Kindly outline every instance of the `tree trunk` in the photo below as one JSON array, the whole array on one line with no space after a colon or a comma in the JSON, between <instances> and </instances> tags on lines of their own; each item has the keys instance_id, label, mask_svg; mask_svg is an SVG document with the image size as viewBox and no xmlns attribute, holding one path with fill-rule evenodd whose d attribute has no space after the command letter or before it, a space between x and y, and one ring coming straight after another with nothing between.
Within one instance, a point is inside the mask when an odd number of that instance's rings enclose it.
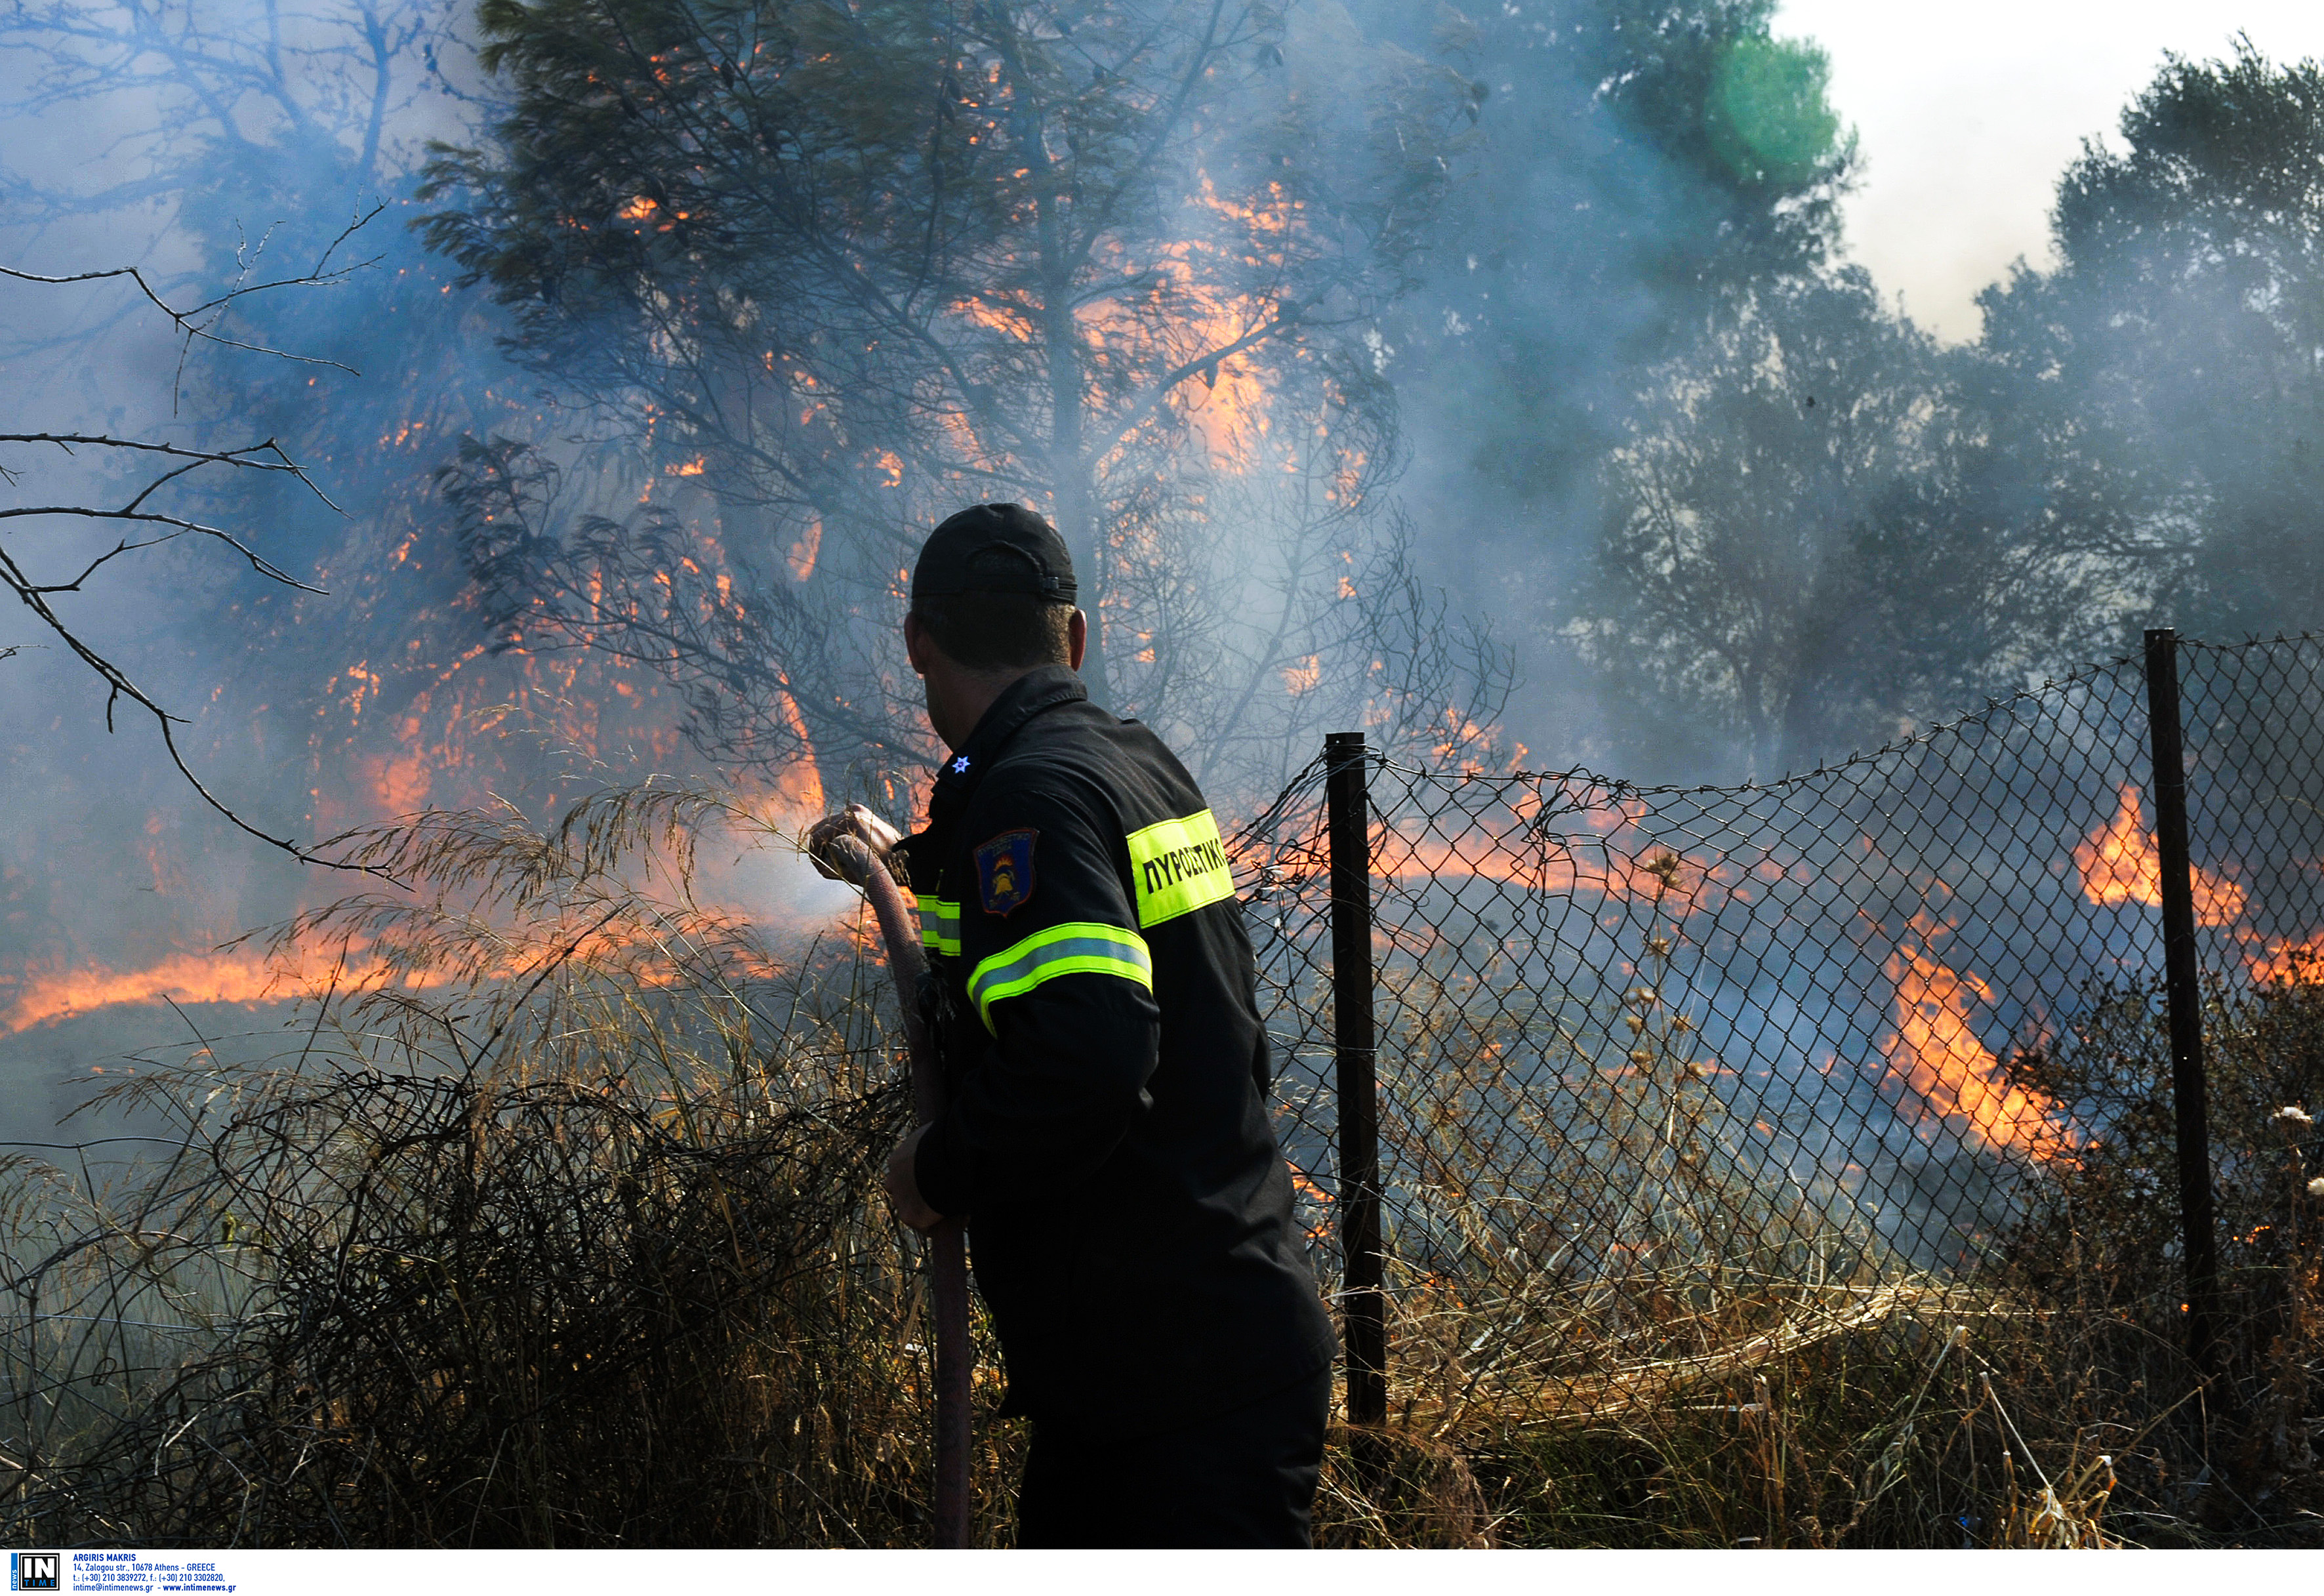
<instances>
[{"instance_id":1,"label":"tree trunk","mask_svg":"<svg viewBox=\"0 0 2324 1596\"><path fill-rule=\"evenodd\" d=\"M1086 650L1080 673L1093 702L1106 707L1112 706L1100 606L1100 549L1093 491L1084 464L1076 457L1061 457L1054 474L1056 523L1072 556L1079 593L1079 604L1088 616Z\"/></svg>"},{"instance_id":2,"label":"tree trunk","mask_svg":"<svg viewBox=\"0 0 2324 1596\"><path fill-rule=\"evenodd\" d=\"M1051 415L1050 450L1055 522L1073 558L1080 606L1087 615L1087 646L1080 673L1093 701L1108 709L1112 706L1102 607L1104 551L1090 461L1084 447L1080 332L1072 310L1072 274L1054 201L1043 207L1041 231L1046 263L1044 341L1047 346Z\"/></svg>"}]
</instances>

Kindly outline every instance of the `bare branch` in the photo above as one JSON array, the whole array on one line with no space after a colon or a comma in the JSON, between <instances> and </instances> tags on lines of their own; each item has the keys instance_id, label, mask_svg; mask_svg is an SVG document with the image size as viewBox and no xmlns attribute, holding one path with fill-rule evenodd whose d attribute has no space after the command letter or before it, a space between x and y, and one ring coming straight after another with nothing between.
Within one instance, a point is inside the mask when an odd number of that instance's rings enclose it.
<instances>
[{"instance_id":1,"label":"bare branch","mask_svg":"<svg viewBox=\"0 0 2324 1596\"><path fill-rule=\"evenodd\" d=\"M60 619L46 601L44 587L32 582L5 549L0 549L0 583L8 586L63 643L108 686L107 726L112 729L113 705L124 697L151 713L172 763L207 805L244 833L284 851L301 861L383 876L382 870L325 857L290 839L275 835L252 825L211 792L189 766L176 741L174 726L189 723L171 714L134 683L120 668L95 650Z\"/></svg>"},{"instance_id":2,"label":"bare branch","mask_svg":"<svg viewBox=\"0 0 2324 1596\"><path fill-rule=\"evenodd\" d=\"M211 791L191 770L177 741L176 727L189 723L171 714L59 615L50 602L58 594L81 592L97 572L123 556L192 534L224 544L265 578L309 594L325 591L296 578L225 529L148 506L157 494L207 466L289 475L336 512L344 513L274 438L231 448L208 449L154 440L74 432L37 430L0 435L0 443L53 447L72 458L87 448L152 460L156 467L122 503L112 507L86 503L51 503L0 509L0 523L58 518L91 523L117 522L160 530L157 536L120 538L67 580L39 581L5 547L0 547L0 585L4 585L106 687L106 722L111 732L115 706L124 699L152 715L171 763L206 804L242 832L301 861L392 879L379 865L335 858L252 824ZM216 330L219 318L241 298L281 288L342 282L369 262L334 264L334 255L355 232L380 212L376 207L342 231L321 254L312 270L297 277L237 284L226 292L182 310L169 304L134 266L57 276L0 267L0 275L27 282L52 285L127 278L171 320L189 349L195 339L352 372L349 367L228 337ZM14 486L22 477L22 468L0 467L0 482ZM0 650L2 660L18 650Z\"/></svg>"},{"instance_id":3,"label":"bare branch","mask_svg":"<svg viewBox=\"0 0 2324 1596\"><path fill-rule=\"evenodd\" d=\"M146 299L168 316L189 345L195 340L272 355L301 364L324 366L358 375L356 369L337 361L235 339L213 330L222 313L240 300L282 288L333 286L345 281L354 273L377 263L379 256L333 265L332 257L356 231L381 214L385 206L377 205L347 226L325 247L313 268L297 276L239 284L223 294L183 309L171 305L153 287L139 267L119 267L60 275L39 274L0 265L0 277L42 285L63 285L128 277Z\"/></svg>"},{"instance_id":4,"label":"bare branch","mask_svg":"<svg viewBox=\"0 0 2324 1596\"><path fill-rule=\"evenodd\" d=\"M156 512L121 510L108 511L77 505L28 507L0 511L0 521L24 517L61 516L93 521L125 521L169 526L177 530L167 536L125 548L145 548L189 531L215 539L239 552L258 573L301 591L321 595L327 591L295 579L222 529ZM42 588L39 591L69 591L74 584Z\"/></svg>"}]
</instances>

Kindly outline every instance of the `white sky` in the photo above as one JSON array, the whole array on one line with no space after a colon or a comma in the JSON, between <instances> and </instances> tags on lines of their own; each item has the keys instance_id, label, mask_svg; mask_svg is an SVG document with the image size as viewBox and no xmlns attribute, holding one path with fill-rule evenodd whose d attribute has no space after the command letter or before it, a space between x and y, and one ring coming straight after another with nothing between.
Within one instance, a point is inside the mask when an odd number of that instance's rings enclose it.
<instances>
[{"instance_id":1,"label":"white sky","mask_svg":"<svg viewBox=\"0 0 2324 1596\"><path fill-rule=\"evenodd\" d=\"M1784 0L1773 31L1818 40L1831 56L1831 97L1839 114L1858 132L1863 184L1844 212L1849 247L1892 301L1900 292L1913 318L1950 339L1974 338L1981 325L1972 297L2022 254L2038 267L2050 262L2047 215L2056 180L2086 135L2103 134L2118 147L2117 114L2172 51L2199 60L2227 56L2237 30L2274 61L2324 57L2324 4L2308 0Z\"/></svg>"}]
</instances>

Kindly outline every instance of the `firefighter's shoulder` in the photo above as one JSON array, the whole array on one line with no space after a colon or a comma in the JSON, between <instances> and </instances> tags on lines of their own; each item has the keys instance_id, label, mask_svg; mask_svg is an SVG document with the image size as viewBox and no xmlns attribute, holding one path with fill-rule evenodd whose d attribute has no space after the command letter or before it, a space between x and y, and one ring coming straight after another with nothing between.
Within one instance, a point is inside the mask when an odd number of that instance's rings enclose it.
<instances>
[{"instance_id":1,"label":"firefighter's shoulder","mask_svg":"<svg viewBox=\"0 0 2324 1596\"><path fill-rule=\"evenodd\" d=\"M1077 902L1119 880L1113 863L1118 823L1108 798L1086 775L1034 761L1011 761L995 764L967 807L959 834L972 876L966 902L991 916L1013 918L1017 909L1031 904L1046 885L1055 885Z\"/></svg>"}]
</instances>

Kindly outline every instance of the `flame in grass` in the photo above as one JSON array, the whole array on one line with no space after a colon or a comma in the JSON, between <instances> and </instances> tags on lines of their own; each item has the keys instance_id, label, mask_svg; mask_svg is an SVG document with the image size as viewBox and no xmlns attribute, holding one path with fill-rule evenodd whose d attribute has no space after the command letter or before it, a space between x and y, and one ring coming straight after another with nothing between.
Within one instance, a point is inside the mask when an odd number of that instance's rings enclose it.
<instances>
[{"instance_id":1,"label":"flame in grass","mask_svg":"<svg viewBox=\"0 0 2324 1596\"><path fill-rule=\"evenodd\" d=\"M2073 856L2089 902L2100 907L2117 907L2131 903L2157 908L2162 903L2160 858L2153 834L2141 825L2140 789L2127 781L2119 787L2117 813L2076 846ZM2232 881L2196 865L2192 869L2194 901L2199 923L2209 927L2231 927L2241 922L2246 903L2246 890Z\"/></svg>"},{"instance_id":2,"label":"flame in grass","mask_svg":"<svg viewBox=\"0 0 2324 1596\"><path fill-rule=\"evenodd\" d=\"M0 1034L10 1035L115 1005L153 1003L166 999L182 1003L256 1003L283 996L281 975L256 953L215 954L177 953L141 970L117 971L97 968L60 971L28 976L0 1022Z\"/></svg>"},{"instance_id":3,"label":"flame in grass","mask_svg":"<svg viewBox=\"0 0 2324 1596\"><path fill-rule=\"evenodd\" d=\"M1375 872L1416 886L1435 879L1465 877L1496 881L1530 892L1554 896L1588 896L1608 900L1663 901L1665 911L1682 918L1712 910L1723 900L1749 901L1753 881L1784 881L1784 868L1772 860L1750 867L1736 862L1704 863L1649 839L1609 837L1603 848L1512 846L1510 840L1479 831L1452 835L1426 833L1415 835L1376 823L1371 834Z\"/></svg>"},{"instance_id":4,"label":"flame in grass","mask_svg":"<svg viewBox=\"0 0 2324 1596\"><path fill-rule=\"evenodd\" d=\"M374 938L328 910L306 910L279 942L266 946L255 936L207 948L181 946L138 966L33 967L0 980L0 1036L9 1036L110 1008L160 1003L255 1005L396 990L412 992L529 981L552 963L592 969L641 990L666 990L693 977L675 949L715 945L722 971L744 981L771 980L781 973L779 961L737 933L747 926L787 938L829 933L831 917L798 905L761 901L762 885L731 878L720 854L702 861L687 906L612 918L586 930L540 921L503 927L466 953L435 958L401 937ZM824 811L820 780L812 761L800 761L774 789L728 799L741 827L734 840L765 846L770 836L801 831ZM856 923L848 933L860 948L871 949L875 936L868 923Z\"/></svg>"},{"instance_id":5,"label":"flame in grass","mask_svg":"<svg viewBox=\"0 0 2324 1596\"><path fill-rule=\"evenodd\" d=\"M1881 1044L1894 1075L1938 1113L1970 1132L1985 1147L2013 1150L2046 1161L2072 1148L2073 1138L2052 1099L2010 1084L1997 1056L1978 1038L1971 1019L1972 1005L1993 1002L1990 986L1973 973L1958 972L1936 956L1932 944L1952 927L1923 911L1885 960L1884 972L1895 986L1894 1029Z\"/></svg>"},{"instance_id":6,"label":"flame in grass","mask_svg":"<svg viewBox=\"0 0 2324 1596\"><path fill-rule=\"evenodd\" d=\"M0 1036L54 1024L106 1008L157 1002L259 1004L319 998L327 992L348 997L392 989L415 993L483 983L511 984L530 981L550 965L597 970L639 990L671 989L690 977L669 949L673 937L663 926L611 924L576 935L540 927L502 956L482 964L459 960L445 964L419 964L323 927L271 951L245 945L171 954L143 968L127 971L88 968L35 975L23 981L15 1000L0 1018ZM730 973L750 980L770 980L781 973L777 964L729 945L720 961ZM854 942L869 948L873 932L860 922L851 927ZM803 920L784 929L799 932L810 928Z\"/></svg>"},{"instance_id":7,"label":"flame in grass","mask_svg":"<svg viewBox=\"0 0 2324 1596\"><path fill-rule=\"evenodd\" d=\"M1309 1243L1326 1244L1332 1240L1336 1223L1334 1199L1332 1194L1324 1190L1305 1171L1286 1160L1296 1189L1300 1197L1315 1205L1320 1213L1314 1222L1305 1227L1305 1232Z\"/></svg>"},{"instance_id":8,"label":"flame in grass","mask_svg":"<svg viewBox=\"0 0 2324 1596\"><path fill-rule=\"evenodd\" d=\"M227 945L205 951L180 950L140 968L126 970L88 967L30 974L22 980L14 1001L0 1018L0 1036L59 1023L103 1009L169 1001L187 1004L287 1002L331 989L346 994L392 985L416 992L450 984L448 977L394 969L352 939L301 937L286 947L270 950L248 944Z\"/></svg>"},{"instance_id":9,"label":"flame in grass","mask_svg":"<svg viewBox=\"0 0 2324 1596\"><path fill-rule=\"evenodd\" d=\"M2120 786L2116 815L2077 845L2073 854L2087 900L2100 907L2116 907L2131 903L2159 908L2161 901L2161 863L2153 835L2141 826L2140 789L2133 782ZM2282 983L2324 981L2324 931L2301 940L2275 942L2252 952L2260 936L2245 920L2249 897L2244 886L2197 864L2191 867L2192 894L2199 925L2231 931L2244 948L2248 973L2255 982Z\"/></svg>"}]
</instances>

